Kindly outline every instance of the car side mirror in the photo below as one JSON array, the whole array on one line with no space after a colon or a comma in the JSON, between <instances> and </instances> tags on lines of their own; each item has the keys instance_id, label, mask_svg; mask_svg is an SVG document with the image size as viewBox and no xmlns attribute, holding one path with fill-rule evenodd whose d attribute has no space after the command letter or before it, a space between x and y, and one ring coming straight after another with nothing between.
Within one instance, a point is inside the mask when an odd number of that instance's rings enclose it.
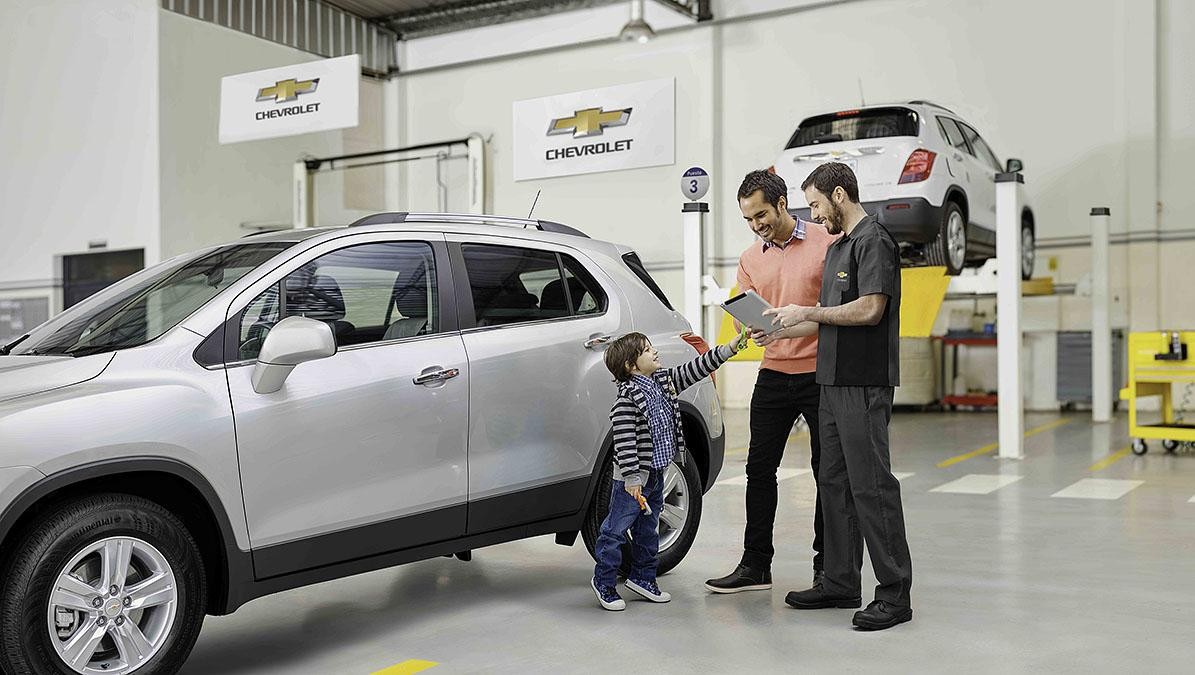
<instances>
[{"instance_id":1,"label":"car side mirror","mask_svg":"<svg viewBox=\"0 0 1195 675\"><path fill-rule=\"evenodd\" d=\"M283 319L270 330L263 343L251 379L253 390L259 394L269 394L279 391L287 378L297 365L310 361L326 358L336 354L337 348L331 327L326 323L308 318L295 316Z\"/></svg>"},{"instance_id":2,"label":"car side mirror","mask_svg":"<svg viewBox=\"0 0 1195 675\"><path fill-rule=\"evenodd\" d=\"M1021 172L1024 167L1023 162L1019 159L1008 159L1006 165L1006 173L1012 173Z\"/></svg>"}]
</instances>

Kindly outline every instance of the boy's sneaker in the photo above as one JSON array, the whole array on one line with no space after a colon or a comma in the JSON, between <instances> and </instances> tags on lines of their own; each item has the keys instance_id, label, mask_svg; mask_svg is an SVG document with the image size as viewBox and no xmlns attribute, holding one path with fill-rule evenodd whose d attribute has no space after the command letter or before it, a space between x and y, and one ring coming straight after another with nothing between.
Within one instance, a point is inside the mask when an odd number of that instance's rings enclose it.
<instances>
[{"instance_id":1,"label":"boy's sneaker","mask_svg":"<svg viewBox=\"0 0 1195 675\"><path fill-rule=\"evenodd\" d=\"M596 582L596 579L591 579L591 585L603 609L611 611L623 611L626 607L626 603L618 594L614 587L607 586L599 587Z\"/></svg>"},{"instance_id":2,"label":"boy's sneaker","mask_svg":"<svg viewBox=\"0 0 1195 675\"><path fill-rule=\"evenodd\" d=\"M657 603L668 603L671 599L671 594L661 591L656 583L650 582L640 581L628 578L625 583L627 588L648 600Z\"/></svg>"}]
</instances>

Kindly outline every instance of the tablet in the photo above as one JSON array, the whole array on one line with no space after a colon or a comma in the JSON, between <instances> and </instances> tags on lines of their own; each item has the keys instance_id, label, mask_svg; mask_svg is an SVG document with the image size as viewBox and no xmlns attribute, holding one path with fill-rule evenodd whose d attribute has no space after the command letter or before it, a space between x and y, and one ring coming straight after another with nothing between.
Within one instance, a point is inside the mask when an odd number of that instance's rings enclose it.
<instances>
[{"instance_id":1,"label":"tablet","mask_svg":"<svg viewBox=\"0 0 1195 675\"><path fill-rule=\"evenodd\" d=\"M724 310L730 314L742 324L763 331L767 335L783 328L778 324L773 325L771 316L764 316L764 311L773 307L753 291L749 290L745 293L740 294L729 299L720 305Z\"/></svg>"}]
</instances>

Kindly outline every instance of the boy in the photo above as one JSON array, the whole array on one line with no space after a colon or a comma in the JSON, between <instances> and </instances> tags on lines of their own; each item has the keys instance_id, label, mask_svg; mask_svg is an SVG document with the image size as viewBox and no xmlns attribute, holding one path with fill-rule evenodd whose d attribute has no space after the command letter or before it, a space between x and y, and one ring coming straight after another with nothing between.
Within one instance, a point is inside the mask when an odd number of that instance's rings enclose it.
<instances>
[{"instance_id":1,"label":"boy","mask_svg":"<svg viewBox=\"0 0 1195 675\"><path fill-rule=\"evenodd\" d=\"M591 585L603 609L614 611L625 610L625 603L615 589L626 531L632 534L632 568L626 583L628 589L653 602L666 603L672 598L655 584L658 561L658 521L663 505L663 473L675 457L684 464L685 448L677 396L684 390L704 379L745 346L745 332L729 344L720 346L677 368L662 369L657 352L643 333L626 334L611 344L605 353L605 362L618 386L618 393L610 414L613 425L615 464L614 480L608 515L602 525L594 551L598 560Z\"/></svg>"}]
</instances>

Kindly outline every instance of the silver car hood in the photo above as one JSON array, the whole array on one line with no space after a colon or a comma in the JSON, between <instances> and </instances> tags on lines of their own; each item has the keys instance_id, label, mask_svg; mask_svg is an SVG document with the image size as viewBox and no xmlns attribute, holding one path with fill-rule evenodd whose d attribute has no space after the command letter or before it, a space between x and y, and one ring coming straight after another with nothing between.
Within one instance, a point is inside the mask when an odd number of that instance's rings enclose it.
<instances>
[{"instance_id":1,"label":"silver car hood","mask_svg":"<svg viewBox=\"0 0 1195 675\"><path fill-rule=\"evenodd\" d=\"M0 356L0 402L77 384L98 377L111 362L115 353L109 353L77 358L65 356Z\"/></svg>"}]
</instances>

